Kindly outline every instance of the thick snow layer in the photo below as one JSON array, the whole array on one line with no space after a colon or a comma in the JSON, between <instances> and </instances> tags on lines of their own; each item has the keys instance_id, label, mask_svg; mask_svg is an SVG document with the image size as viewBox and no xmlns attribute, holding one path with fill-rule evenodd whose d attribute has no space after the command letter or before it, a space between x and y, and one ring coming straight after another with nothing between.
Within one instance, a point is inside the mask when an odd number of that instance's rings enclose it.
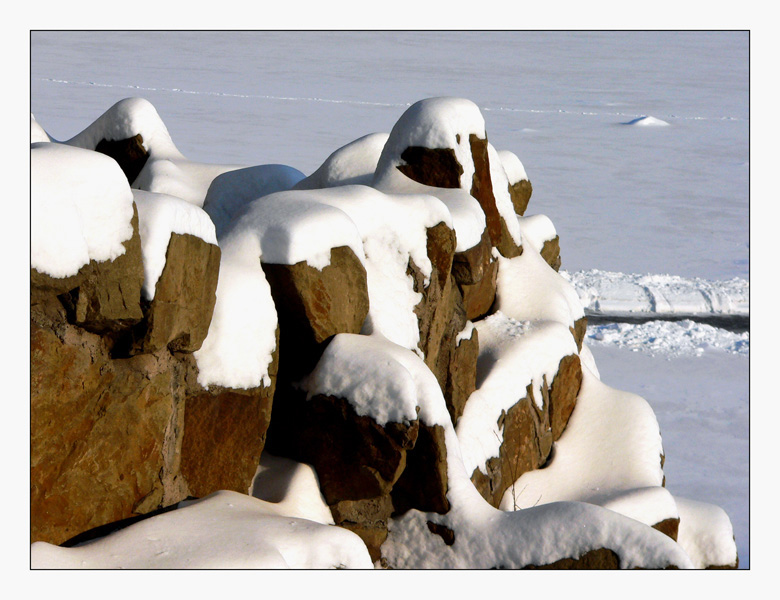
<instances>
[{"instance_id":1,"label":"thick snow layer","mask_svg":"<svg viewBox=\"0 0 780 600\"><path fill-rule=\"evenodd\" d=\"M232 221L241 215L247 204L256 199L272 193L291 189L294 185L303 179L304 174L292 167L284 165L260 165L226 172L215 177L208 188L202 207L214 221L218 237L222 237L230 226Z\"/></svg>"},{"instance_id":2,"label":"thick snow layer","mask_svg":"<svg viewBox=\"0 0 780 600\"><path fill-rule=\"evenodd\" d=\"M644 514L656 505L654 501L640 507L628 500L633 498L643 505L648 496L644 494L623 496L621 502L617 502L618 495L640 488L659 487L663 481L663 472L661 467L662 443L657 420L648 403L640 396L611 388L600 381L583 365L583 381L576 405L565 430L553 447L552 461L545 468L524 473L506 493L501 504L502 509L511 510L514 506L524 508L557 501L582 501L595 504L612 503L616 507L628 507L636 514ZM657 505L662 514L650 516L649 520L674 517L674 502Z\"/></svg>"},{"instance_id":3,"label":"thick snow layer","mask_svg":"<svg viewBox=\"0 0 780 600\"><path fill-rule=\"evenodd\" d=\"M484 212L478 201L465 190L458 188L437 188L424 185L403 176L403 179L395 179L372 184L374 188L389 194L404 194L427 195L435 197L445 204L450 213L454 229L456 233L456 252L463 252L475 246L480 242L486 226L486 220Z\"/></svg>"},{"instance_id":4,"label":"thick snow layer","mask_svg":"<svg viewBox=\"0 0 780 600\"><path fill-rule=\"evenodd\" d=\"M691 559L695 568L704 568L710 566L734 566L737 561L737 550L731 521L723 509L714 505L684 498L675 497L680 515L680 522L678 534L678 542L684 549Z\"/></svg>"},{"instance_id":5,"label":"thick snow layer","mask_svg":"<svg viewBox=\"0 0 780 600\"><path fill-rule=\"evenodd\" d=\"M93 150L101 140L116 141L124 140L140 134L143 139L143 146L153 158L179 159L183 157L174 144L168 131L154 106L146 99L136 97L123 99L112 106L80 133L65 142L70 145Z\"/></svg>"},{"instance_id":6,"label":"thick snow layer","mask_svg":"<svg viewBox=\"0 0 780 600\"><path fill-rule=\"evenodd\" d=\"M499 262L495 308L518 321L547 320L555 321L571 327L575 321L584 316L584 311L577 294L569 282L547 264L537 251L529 248L518 257L507 259L494 252Z\"/></svg>"},{"instance_id":7,"label":"thick snow layer","mask_svg":"<svg viewBox=\"0 0 780 600\"><path fill-rule=\"evenodd\" d=\"M366 546L357 535L345 529L290 516L285 507L232 491L219 491L175 510L148 518L107 536L77 547L65 548L42 542L31 544L31 568L77 569L252 569L283 568L306 569L341 568L373 568Z\"/></svg>"},{"instance_id":8,"label":"thick snow layer","mask_svg":"<svg viewBox=\"0 0 780 600\"><path fill-rule=\"evenodd\" d=\"M641 116L631 120L623 124L634 126L643 127L660 127L669 126L669 123L665 121L652 116Z\"/></svg>"},{"instance_id":9,"label":"thick snow layer","mask_svg":"<svg viewBox=\"0 0 780 600\"><path fill-rule=\"evenodd\" d=\"M553 239L557 236L557 232L553 223L547 216L540 214L535 215L518 216L517 219L523 240L524 248L529 245L533 247L538 252L540 252L545 242Z\"/></svg>"},{"instance_id":10,"label":"thick snow layer","mask_svg":"<svg viewBox=\"0 0 780 600\"><path fill-rule=\"evenodd\" d=\"M514 184L522 180L528 180L528 176L522 163L516 154L508 150L499 150L497 153L506 174L509 184Z\"/></svg>"},{"instance_id":11,"label":"thick snow layer","mask_svg":"<svg viewBox=\"0 0 780 600\"><path fill-rule=\"evenodd\" d=\"M31 114L30 133L30 143L32 144L38 142L50 142L52 141L50 137L36 120L35 121L34 115Z\"/></svg>"},{"instance_id":12,"label":"thick snow layer","mask_svg":"<svg viewBox=\"0 0 780 600\"><path fill-rule=\"evenodd\" d=\"M333 248L345 246L351 248L357 257L363 261L362 241L354 222L341 210L318 201L311 191L282 191L251 201L227 236L253 236L262 250L258 255L266 263L291 265L305 261L311 266L320 270L330 264L330 255Z\"/></svg>"},{"instance_id":13,"label":"thick snow layer","mask_svg":"<svg viewBox=\"0 0 780 600\"><path fill-rule=\"evenodd\" d=\"M378 162L374 179L374 184L381 188L386 186L390 181L407 178L396 167L404 163L400 156L407 148L415 146L436 149L450 148L454 150L455 157L463 169L460 179L460 188L470 191L475 170L469 138L472 133L482 139L486 138L484 119L477 105L467 99L447 97L421 99L407 109L395 124L384 147Z\"/></svg>"},{"instance_id":14,"label":"thick snow layer","mask_svg":"<svg viewBox=\"0 0 780 600\"><path fill-rule=\"evenodd\" d=\"M172 233L193 235L202 239L206 242L216 245L217 241L214 225L209 217L202 209L176 197L137 190L133 190L132 194L138 211L139 223L139 231L142 247L144 271L144 280L142 292L146 300L154 299L156 284L165 266L168 245Z\"/></svg>"},{"instance_id":15,"label":"thick snow layer","mask_svg":"<svg viewBox=\"0 0 780 600\"><path fill-rule=\"evenodd\" d=\"M585 340L583 340L582 346L579 353L580 359L583 365L585 365L596 378L600 379L600 373L596 364L595 358L592 353Z\"/></svg>"},{"instance_id":16,"label":"thick snow layer","mask_svg":"<svg viewBox=\"0 0 780 600\"><path fill-rule=\"evenodd\" d=\"M488 143L488 159L491 178L491 182L497 210L500 215L504 220L508 231L512 239L518 246L522 245L522 239L521 232L509 191L509 180L498 153L492 144Z\"/></svg>"},{"instance_id":17,"label":"thick snow layer","mask_svg":"<svg viewBox=\"0 0 780 600\"><path fill-rule=\"evenodd\" d=\"M150 157L133 183L134 188L158 193L162 193L179 197L198 206L202 206L210 186L214 179L221 174L234 170L245 168L245 165L227 165L199 163L182 158L162 158Z\"/></svg>"},{"instance_id":18,"label":"thick snow layer","mask_svg":"<svg viewBox=\"0 0 780 600\"><path fill-rule=\"evenodd\" d=\"M410 259L420 270L424 278L423 285L427 287L432 273L432 265L427 253L427 229L442 223L452 228L452 219L447 207L434 197L416 194L385 194L372 188L360 185L349 185L336 188L302 191L295 191L296 196L339 209L347 215L357 228L362 241L369 299L369 312L361 332L367 334L379 332L391 341L418 352L419 328L414 308L422 300L422 295L414 290L414 281L407 273Z\"/></svg>"},{"instance_id":19,"label":"thick snow layer","mask_svg":"<svg viewBox=\"0 0 780 600\"><path fill-rule=\"evenodd\" d=\"M373 133L364 136L334 151L314 173L296 185L296 189L314 189L354 184L371 185L382 150L389 137L388 133Z\"/></svg>"},{"instance_id":20,"label":"thick snow layer","mask_svg":"<svg viewBox=\"0 0 780 600\"><path fill-rule=\"evenodd\" d=\"M38 142L31 145L31 237L30 244L31 266L40 272L59 278L75 275L79 269L93 260L100 262L114 259L126 252L123 243L132 237L133 196L125 176L116 161L100 153L55 143Z\"/></svg>"},{"instance_id":21,"label":"thick snow layer","mask_svg":"<svg viewBox=\"0 0 780 600\"><path fill-rule=\"evenodd\" d=\"M212 385L241 389L246 389L261 386L268 387L272 384L268 370L276 344L277 314L270 288L260 264L261 250L259 241L253 232L244 230L232 233L220 241L221 253L220 267L214 310L208 333L200 349L194 353L199 370L198 383L204 387Z\"/></svg>"},{"instance_id":22,"label":"thick snow layer","mask_svg":"<svg viewBox=\"0 0 780 600\"><path fill-rule=\"evenodd\" d=\"M563 357L570 354L577 354L577 346L567 326L551 321L521 322L498 312L474 324L479 336L479 356L477 366L477 388L467 400L463 413L458 422L456 430L466 471L471 474L477 467L486 474L486 462L492 457L498 456L503 437L503 430L497 423L502 413L507 411L527 394L527 386L531 385L534 392L534 398L539 408L543 407L542 387L551 384Z\"/></svg>"},{"instance_id":23,"label":"thick snow layer","mask_svg":"<svg viewBox=\"0 0 780 600\"><path fill-rule=\"evenodd\" d=\"M310 465L298 462L285 458L273 456L264 451L249 491L250 495L264 501L275 503L285 515L305 519L324 524L334 524L331 512L321 493L316 472Z\"/></svg>"},{"instance_id":24,"label":"thick snow layer","mask_svg":"<svg viewBox=\"0 0 780 600\"><path fill-rule=\"evenodd\" d=\"M706 351L713 350L742 355L748 357L750 353L750 332L734 332L685 319L681 321L653 321L639 324L623 323L589 324L587 331L587 340L591 345L610 346L630 349L631 351L669 358L685 356L702 356Z\"/></svg>"},{"instance_id":25,"label":"thick snow layer","mask_svg":"<svg viewBox=\"0 0 780 600\"><path fill-rule=\"evenodd\" d=\"M382 555L396 568L461 569L520 568L530 565L546 565L565 558L577 558L589 551L601 548L613 549L620 557L620 568L661 568L671 564L683 568L692 568L692 563L681 547L666 535L624 515L591 504L576 502L558 502L517 511L502 512L492 507L479 497L459 498L446 515L411 510L401 517L391 520L389 537L382 547ZM448 547L440 537L429 532L427 522L441 524L455 531L455 543Z\"/></svg>"},{"instance_id":26,"label":"thick snow layer","mask_svg":"<svg viewBox=\"0 0 780 600\"><path fill-rule=\"evenodd\" d=\"M613 316L630 315L637 313L651 313L667 315L704 316L709 315L749 315L749 281L739 278L727 280L707 280L699 278L684 278L677 275L622 273L594 270L560 273L571 283L589 314Z\"/></svg>"},{"instance_id":27,"label":"thick snow layer","mask_svg":"<svg viewBox=\"0 0 780 600\"><path fill-rule=\"evenodd\" d=\"M382 426L390 422L407 423L419 419L429 425L443 425L449 422L449 416L435 376L415 353L388 340L380 334L367 335L339 334L333 338L313 372L301 384L309 397L320 394L347 399L359 416L369 416Z\"/></svg>"}]
</instances>

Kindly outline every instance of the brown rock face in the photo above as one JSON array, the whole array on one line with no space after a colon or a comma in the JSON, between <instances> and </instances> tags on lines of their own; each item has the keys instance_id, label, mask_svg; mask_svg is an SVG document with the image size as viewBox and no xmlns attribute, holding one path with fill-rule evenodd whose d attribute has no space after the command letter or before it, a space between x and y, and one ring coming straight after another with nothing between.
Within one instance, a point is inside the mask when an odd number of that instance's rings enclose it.
<instances>
[{"instance_id":1,"label":"brown rock face","mask_svg":"<svg viewBox=\"0 0 780 600\"><path fill-rule=\"evenodd\" d=\"M672 539L677 541L680 519L678 518L670 518L662 521L653 525L652 527L663 533Z\"/></svg>"},{"instance_id":2,"label":"brown rock face","mask_svg":"<svg viewBox=\"0 0 780 600\"><path fill-rule=\"evenodd\" d=\"M582 371L579 356L575 355L569 355L562 358L559 364L558 373L554 378L550 388L548 408L553 441L557 441L567 426L569 419L574 409L582 381Z\"/></svg>"},{"instance_id":3,"label":"brown rock face","mask_svg":"<svg viewBox=\"0 0 780 600\"><path fill-rule=\"evenodd\" d=\"M544 243L540 253L542 257L555 271L559 271L561 264L559 236L556 235L552 240L546 240Z\"/></svg>"},{"instance_id":4,"label":"brown rock face","mask_svg":"<svg viewBox=\"0 0 780 600\"><path fill-rule=\"evenodd\" d=\"M587 317L584 316L574 322L574 327L570 329L577 345L578 352L582 350L582 345L586 334L587 328Z\"/></svg>"},{"instance_id":5,"label":"brown rock face","mask_svg":"<svg viewBox=\"0 0 780 600\"><path fill-rule=\"evenodd\" d=\"M476 468L471 479L484 498L494 506L498 507L505 493L523 473L544 466L550 454L553 442L558 439L564 430L573 411L582 380L581 364L578 355L569 355L562 358L552 384L548 386L546 379L542 389L542 409L537 406L533 387L528 385L526 396L510 408L497 422L503 429L503 438L498 457L491 458L486 465L487 475Z\"/></svg>"},{"instance_id":6,"label":"brown rock face","mask_svg":"<svg viewBox=\"0 0 780 600\"><path fill-rule=\"evenodd\" d=\"M620 564L619 557L613 550L604 548L589 551L577 558L565 558L546 565L537 566L531 565L524 567L524 569L548 569L552 570L575 569L606 570L618 569Z\"/></svg>"},{"instance_id":7,"label":"brown rock face","mask_svg":"<svg viewBox=\"0 0 780 600\"><path fill-rule=\"evenodd\" d=\"M103 338L65 322L63 313L57 323L37 307L33 307L31 326L31 539L58 544L85 530L178 501L186 497L186 488L177 476L178 464L177 439L182 417L180 396L174 393L181 366L166 353L112 361Z\"/></svg>"},{"instance_id":8,"label":"brown rock face","mask_svg":"<svg viewBox=\"0 0 780 600\"><path fill-rule=\"evenodd\" d=\"M433 187L448 188L460 188L460 178L463 173L463 168L458 161L452 148L441 148L435 149L413 146L402 151L401 158L407 163L396 168L413 180Z\"/></svg>"},{"instance_id":9,"label":"brown rock face","mask_svg":"<svg viewBox=\"0 0 780 600\"><path fill-rule=\"evenodd\" d=\"M532 194L532 187L529 180L525 179L509 185L509 192L513 205L515 213L522 216L526 210Z\"/></svg>"},{"instance_id":10,"label":"brown rock face","mask_svg":"<svg viewBox=\"0 0 780 600\"><path fill-rule=\"evenodd\" d=\"M407 451L416 444L420 424L416 420L408 424L390 423L382 426L369 417L357 415L346 399L317 395L307 401L304 395L290 392L281 397L277 394L268 440L269 452L312 465L316 470L323 495L329 506L347 500L351 501L369 499L388 495L406 466Z\"/></svg>"},{"instance_id":11,"label":"brown rock face","mask_svg":"<svg viewBox=\"0 0 780 600\"><path fill-rule=\"evenodd\" d=\"M474 321L487 315L490 311L495 300L498 272L498 261L492 259L484 266L484 275L482 279L473 284L464 284L459 287L462 294L466 317L470 320Z\"/></svg>"},{"instance_id":12,"label":"brown rock face","mask_svg":"<svg viewBox=\"0 0 780 600\"><path fill-rule=\"evenodd\" d=\"M273 389L257 388L249 391L223 389L219 391L205 391L188 397L185 404L183 437L181 453L181 473L186 478L191 496L202 497L219 490L231 490L246 494L252 483L264 445L271 414Z\"/></svg>"},{"instance_id":13,"label":"brown rock face","mask_svg":"<svg viewBox=\"0 0 780 600\"><path fill-rule=\"evenodd\" d=\"M418 346L423 352L427 365L434 369L441 351L443 339L452 321L454 305L452 296L453 292L450 277L455 246L455 232L442 223L427 230L427 252L433 267L427 288L422 273L410 259L407 274L412 277L415 291L422 294L422 299L415 308L420 336Z\"/></svg>"},{"instance_id":14,"label":"brown rock face","mask_svg":"<svg viewBox=\"0 0 780 600\"><path fill-rule=\"evenodd\" d=\"M120 167L127 177L129 183L132 185L147 161L149 155L143 145L143 139L141 133L134 136L123 140L111 141L103 139L97 144L95 150L116 160Z\"/></svg>"},{"instance_id":15,"label":"brown rock face","mask_svg":"<svg viewBox=\"0 0 780 600\"><path fill-rule=\"evenodd\" d=\"M449 511L450 505L446 496L448 489L447 454L443 427L436 425L431 427L421 422L417 439L413 448L407 451L406 467L391 492L396 515L413 508L426 512L437 512L443 514Z\"/></svg>"},{"instance_id":16,"label":"brown rock face","mask_svg":"<svg viewBox=\"0 0 780 600\"><path fill-rule=\"evenodd\" d=\"M146 333L142 343L144 352L154 352L166 346L172 351L183 352L194 352L200 348L208 332L216 299L215 295L218 278L221 251L218 246L210 244L195 236L172 233L168 247L165 266L155 288L155 294L148 311Z\"/></svg>"},{"instance_id":17,"label":"brown rock face","mask_svg":"<svg viewBox=\"0 0 780 600\"><path fill-rule=\"evenodd\" d=\"M467 400L476 389L476 382L477 362L479 354L479 340L478 331L474 328L471 338L462 340L454 347L447 368L447 375L444 390L445 400L453 425L457 425L458 420L462 414Z\"/></svg>"},{"instance_id":18,"label":"brown rock face","mask_svg":"<svg viewBox=\"0 0 780 600\"><path fill-rule=\"evenodd\" d=\"M387 537L388 533L388 522L393 512L393 506L389 494L375 498L353 501L345 500L330 506L331 512L335 523L359 535L366 545L373 562L381 559L380 547Z\"/></svg>"},{"instance_id":19,"label":"brown rock face","mask_svg":"<svg viewBox=\"0 0 780 600\"><path fill-rule=\"evenodd\" d=\"M492 246L496 247L502 255L508 258L519 256L522 252L522 248L516 245L509 234L504 220L498 211L492 185L488 153L488 140L480 138L471 133L469 138L475 169L470 194L477 199L485 212L487 227L490 237Z\"/></svg>"},{"instance_id":20,"label":"brown rock face","mask_svg":"<svg viewBox=\"0 0 780 600\"><path fill-rule=\"evenodd\" d=\"M293 265L269 264L263 263L263 269L269 284L278 315L280 330L281 364L284 379L296 379L309 373L314 367L324 348L324 343L338 333L360 333L369 306L365 268L349 247L338 247L331 250L330 264L320 271L304 262Z\"/></svg>"}]
</instances>

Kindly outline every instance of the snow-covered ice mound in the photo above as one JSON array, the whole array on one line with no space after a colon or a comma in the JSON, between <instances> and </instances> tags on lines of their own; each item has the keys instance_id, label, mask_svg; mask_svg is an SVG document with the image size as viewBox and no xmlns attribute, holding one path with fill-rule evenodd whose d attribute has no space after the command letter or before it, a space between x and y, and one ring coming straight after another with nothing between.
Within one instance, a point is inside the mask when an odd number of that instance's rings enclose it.
<instances>
[{"instance_id":1,"label":"snow-covered ice mound","mask_svg":"<svg viewBox=\"0 0 780 600\"><path fill-rule=\"evenodd\" d=\"M668 122L662 120L652 116L641 116L629 121L623 124L627 125L642 127L660 127L669 126Z\"/></svg>"}]
</instances>

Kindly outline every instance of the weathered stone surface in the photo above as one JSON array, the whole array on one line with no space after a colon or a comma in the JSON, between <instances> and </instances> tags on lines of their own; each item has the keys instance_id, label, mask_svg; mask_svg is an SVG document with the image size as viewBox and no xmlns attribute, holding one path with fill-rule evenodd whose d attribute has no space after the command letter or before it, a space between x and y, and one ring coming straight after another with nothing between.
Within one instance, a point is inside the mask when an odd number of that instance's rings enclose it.
<instances>
[{"instance_id":1,"label":"weathered stone surface","mask_svg":"<svg viewBox=\"0 0 780 600\"><path fill-rule=\"evenodd\" d=\"M411 259L406 272L413 278L414 290L423 296L414 310L417 316L420 338L418 346L423 352L426 364L434 370L440 353L443 347L443 339L452 321L454 306L452 296L453 290L450 276L455 246L455 232L444 224L440 223L427 231L427 252L433 268L426 288L423 275Z\"/></svg>"},{"instance_id":2,"label":"weathered stone surface","mask_svg":"<svg viewBox=\"0 0 780 600\"><path fill-rule=\"evenodd\" d=\"M559 236L556 235L553 239L544 241L544 243L540 252L542 257L555 271L559 271L561 264Z\"/></svg>"},{"instance_id":3,"label":"weathered stone surface","mask_svg":"<svg viewBox=\"0 0 780 600\"><path fill-rule=\"evenodd\" d=\"M611 570L620 568L620 561L618 555L611 549L602 548L589 551L577 558L565 558L546 565L537 566L531 565L524 567L524 569L540 569L561 570L568 569Z\"/></svg>"},{"instance_id":4,"label":"weathered stone surface","mask_svg":"<svg viewBox=\"0 0 780 600\"><path fill-rule=\"evenodd\" d=\"M473 284L464 284L460 286L465 312L467 319L474 321L487 315L490 311L495 300L499 264L497 260L492 260L484 267L484 275L482 279Z\"/></svg>"},{"instance_id":5,"label":"weathered stone surface","mask_svg":"<svg viewBox=\"0 0 780 600\"><path fill-rule=\"evenodd\" d=\"M533 386L529 385L526 390L526 395L499 418L498 425L503 428L503 439L498 456L488 460L485 473L476 468L471 478L481 495L495 507L499 506L505 493L523 473L544 466L551 452L553 442L559 438L567 424L576 402L582 379L581 365L578 355L569 355L562 358L552 384L548 385L545 378L541 390L542 396L541 400L542 408L538 407Z\"/></svg>"},{"instance_id":6,"label":"weathered stone surface","mask_svg":"<svg viewBox=\"0 0 780 600\"><path fill-rule=\"evenodd\" d=\"M475 169L470 194L477 199L485 213L487 226L492 246L496 247L502 255L508 258L519 256L522 252L522 248L516 245L509 234L506 224L497 207L491 180L488 150L488 140L480 138L473 134L469 134L469 140Z\"/></svg>"},{"instance_id":7,"label":"weathered stone surface","mask_svg":"<svg viewBox=\"0 0 780 600\"><path fill-rule=\"evenodd\" d=\"M365 269L350 247L338 247L331 250L330 264L320 271L304 262L292 265L262 264L277 311L280 329L280 367L284 378L296 379L309 373L321 355L324 343L338 333L359 333L368 312L369 304Z\"/></svg>"},{"instance_id":8,"label":"weathered stone surface","mask_svg":"<svg viewBox=\"0 0 780 600\"><path fill-rule=\"evenodd\" d=\"M68 310L68 317L71 322L95 333L117 333L130 328L143 319L141 304L141 289L143 282L143 267L137 210L134 205L134 214L132 220L133 236L124 243L125 253L113 260L100 262L92 261L80 269L76 275L60 279L51 277L31 267L31 304L38 303L53 295L58 295Z\"/></svg>"},{"instance_id":9,"label":"weathered stone surface","mask_svg":"<svg viewBox=\"0 0 780 600\"><path fill-rule=\"evenodd\" d=\"M406 466L407 452L417 441L420 422L379 424L370 417L357 415L347 400L318 394L307 401L305 395L288 390L281 394L279 389L274 400L274 409L268 434L267 447L272 454L313 465L317 473L322 493L329 506L345 500L358 500L374 498L388 494Z\"/></svg>"},{"instance_id":10,"label":"weathered stone surface","mask_svg":"<svg viewBox=\"0 0 780 600\"><path fill-rule=\"evenodd\" d=\"M524 179L509 185L509 192L513 205L515 213L522 216L526 210L532 194L532 186L529 180Z\"/></svg>"},{"instance_id":11,"label":"weathered stone surface","mask_svg":"<svg viewBox=\"0 0 780 600\"><path fill-rule=\"evenodd\" d=\"M180 399L174 392L180 375L180 364L167 353L116 360L110 358L109 349L102 338L66 322L63 310L58 321L34 307L31 313L31 538L58 544L87 529L176 502L187 496L186 487L177 475L178 469L177 439L182 417Z\"/></svg>"},{"instance_id":12,"label":"weathered stone surface","mask_svg":"<svg viewBox=\"0 0 780 600\"><path fill-rule=\"evenodd\" d=\"M468 250L456 253L453 258L452 273L459 286L476 284L483 280L486 274L486 268L493 259L491 254L492 248L487 227L483 232L480 242Z\"/></svg>"},{"instance_id":13,"label":"weathered stone surface","mask_svg":"<svg viewBox=\"0 0 780 600\"><path fill-rule=\"evenodd\" d=\"M570 329L577 345L578 351L579 353L582 349L582 345L587 331L587 317L584 316L574 322L574 327Z\"/></svg>"},{"instance_id":14,"label":"weathered stone surface","mask_svg":"<svg viewBox=\"0 0 780 600\"><path fill-rule=\"evenodd\" d=\"M444 389L445 400L453 425L457 425L458 420L462 414L467 400L476 389L476 382L477 362L479 354L479 340L478 331L474 329L470 338L461 340L453 349L447 368L447 376Z\"/></svg>"},{"instance_id":15,"label":"weathered stone surface","mask_svg":"<svg viewBox=\"0 0 780 600\"><path fill-rule=\"evenodd\" d=\"M273 400L276 388L279 360L279 327L276 332L276 349L272 354L272 360L268 367L270 386L247 389L234 389L214 386L204 389L197 382L197 369L187 371L186 390L181 447L181 474L186 479L191 496L202 497L219 490L229 490L245 493L250 489L265 443L272 412Z\"/></svg>"},{"instance_id":16,"label":"weathered stone surface","mask_svg":"<svg viewBox=\"0 0 780 600\"><path fill-rule=\"evenodd\" d=\"M148 311L146 333L142 343L143 351L152 353L164 347L180 352L194 352L200 348L208 332L216 298L216 290L219 272L220 250L218 246L206 242L197 236L172 233L168 246L165 266L155 288L155 294Z\"/></svg>"},{"instance_id":17,"label":"weathered stone surface","mask_svg":"<svg viewBox=\"0 0 780 600\"><path fill-rule=\"evenodd\" d=\"M677 541L680 519L678 518L670 518L662 521L651 526L663 533L672 539Z\"/></svg>"},{"instance_id":18,"label":"weathered stone surface","mask_svg":"<svg viewBox=\"0 0 780 600\"><path fill-rule=\"evenodd\" d=\"M102 139L95 148L96 151L111 157L116 160L120 167L127 177L131 186L145 165L149 155L143 144L143 138L140 133L132 137L126 139L113 141Z\"/></svg>"},{"instance_id":19,"label":"weathered stone surface","mask_svg":"<svg viewBox=\"0 0 780 600\"><path fill-rule=\"evenodd\" d=\"M448 489L447 453L443 426L438 425L430 426L420 422L417 439L413 448L407 451L405 469L394 486L391 493L396 514L400 514L412 508L427 512L447 513L450 507L446 494Z\"/></svg>"},{"instance_id":20,"label":"weathered stone surface","mask_svg":"<svg viewBox=\"0 0 780 600\"><path fill-rule=\"evenodd\" d=\"M452 148L438 148L434 149L416 146L410 146L402 152L401 157L406 163L397 167L404 175L417 182L434 187L447 188L460 188L460 178L463 173L463 167L458 161Z\"/></svg>"},{"instance_id":21,"label":"weathered stone surface","mask_svg":"<svg viewBox=\"0 0 780 600\"><path fill-rule=\"evenodd\" d=\"M574 410L582 381L582 371L579 356L575 355L569 355L562 358L559 364L558 371L550 387L549 400L549 412L553 441L557 441L563 433Z\"/></svg>"},{"instance_id":22,"label":"weathered stone surface","mask_svg":"<svg viewBox=\"0 0 780 600\"><path fill-rule=\"evenodd\" d=\"M224 389L217 391L204 391L186 398L184 416L184 427L181 454L181 472L187 482L191 495L202 497L219 490L231 490L246 494L253 480L265 442L266 433L270 420L272 404L272 389L257 388L248 391Z\"/></svg>"},{"instance_id":23,"label":"weathered stone surface","mask_svg":"<svg viewBox=\"0 0 780 600\"><path fill-rule=\"evenodd\" d=\"M389 494L374 498L352 501L348 500L342 501L330 506L331 512L335 523L359 535L366 545L373 562L381 559L380 547L387 537L388 533L388 522L393 512L393 505Z\"/></svg>"}]
</instances>

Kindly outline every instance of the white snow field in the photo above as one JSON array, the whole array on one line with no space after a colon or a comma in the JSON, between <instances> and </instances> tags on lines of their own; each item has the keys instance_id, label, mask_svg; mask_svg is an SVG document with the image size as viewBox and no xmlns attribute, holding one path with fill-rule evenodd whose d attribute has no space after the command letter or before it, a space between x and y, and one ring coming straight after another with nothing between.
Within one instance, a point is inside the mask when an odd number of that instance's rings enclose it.
<instances>
[{"instance_id":1,"label":"white snow field","mask_svg":"<svg viewBox=\"0 0 780 600\"><path fill-rule=\"evenodd\" d=\"M499 293L501 312L513 320L544 319L566 326L583 314L615 318L634 316L645 322L590 324L582 357L597 382L644 398L657 417L666 457L666 485L681 514L694 515L679 534L693 567L717 556L726 546L721 525L714 540L703 540L698 524L725 522L710 505L722 506L733 527L741 568L749 568L749 332L724 330L695 320L705 316L749 318L748 153L748 33L736 32L47 32L31 34L31 141L66 140L78 146L107 123L83 131L118 100L139 96L147 99L165 125L162 131L142 101L129 101L150 128L152 156L140 178L145 190L182 197L193 209L170 206L170 232L184 220L205 237L198 205L215 219L223 255L213 327L197 358L204 384L255 385L267 378L265 370L275 341L265 316L277 320L260 266L243 264L242 255L260 255L257 235L245 227L223 234L210 200L204 204L209 181L221 173L226 187L242 185L241 167L274 166L249 178L272 193L296 184L372 183L368 177L395 122L414 101L436 96L469 98L482 112L486 133L510 180L527 173L534 191L525 217L518 220L518 232L532 247L559 234L564 279L558 305L515 305L513 294ZM484 514L504 552L523 513L490 512L466 493L447 519L464 530L467 514ZM474 233L473 205L456 190L437 196L450 212L460 243ZM556 502L531 508L540 520L626 518L585 503L581 512ZM423 514L412 512L394 530L388 550L402 563L406 546L428 542L411 539ZM643 506L643 494L659 494L655 475L644 473L636 482L654 490L601 499L607 508ZM278 510L249 497L244 514L266 515L256 525L269 530ZM113 186L125 212L132 198L106 166L104 186ZM552 558L531 544L508 553L517 561ZM347 536L335 543L345 564L362 565ZM289 566L326 566L318 557L281 555ZM622 529L651 554L665 542ZM488 552L476 529L465 535L470 553ZM94 256L85 250L76 262L50 267L69 273ZM324 160L353 141L340 155L359 154L365 162ZM218 495L181 511L182 517L227 497ZM226 315L241 309L251 317L243 329ZM107 254L125 232L117 230L99 249ZM307 505L319 527L325 522L315 499ZM72 561L54 549L38 548L37 555ZM501 259L505 285L512 291L512 267ZM251 219L248 206L221 206L231 218L241 210ZM409 566L460 566L464 557L452 552L447 564ZM349 233L358 246L370 223ZM531 266L524 273L551 280L549 273ZM161 559L146 554L133 564L148 566ZM556 490L559 499L573 498L577 490ZM462 458L477 464L483 458L474 451ZM164 550L175 551L178 538L169 537ZM300 517L303 509L286 508L285 516ZM405 350L403 364L414 364L415 355ZM317 530L330 545L330 529ZM50 152L79 153L78 147ZM271 550L261 559L279 560ZM146 293L154 293L151 272ZM573 544L572 534L555 530ZM527 264L538 254L520 256Z\"/></svg>"}]
</instances>

